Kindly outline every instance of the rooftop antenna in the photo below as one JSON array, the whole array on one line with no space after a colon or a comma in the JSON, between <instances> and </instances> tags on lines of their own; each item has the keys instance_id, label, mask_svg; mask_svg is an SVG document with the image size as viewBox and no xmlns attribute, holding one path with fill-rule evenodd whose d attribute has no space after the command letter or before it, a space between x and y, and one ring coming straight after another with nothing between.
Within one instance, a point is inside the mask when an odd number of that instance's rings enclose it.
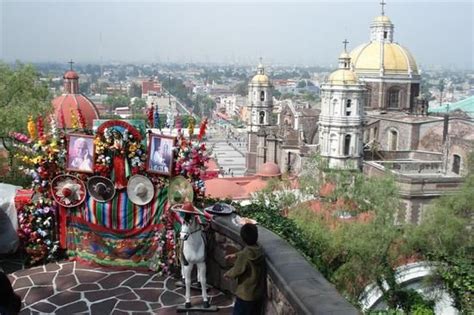
<instances>
[{"instance_id":1,"label":"rooftop antenna","mask_svg":"<svg viewBox=\"0 0 474 315\"><path fill-rule=\"evenodd\" d=\"M383 17L385 12L384 11L384 7L386 4L384 0L381 0L380 4L381 6L381 14Z\"/></svg>"}]
</instances>

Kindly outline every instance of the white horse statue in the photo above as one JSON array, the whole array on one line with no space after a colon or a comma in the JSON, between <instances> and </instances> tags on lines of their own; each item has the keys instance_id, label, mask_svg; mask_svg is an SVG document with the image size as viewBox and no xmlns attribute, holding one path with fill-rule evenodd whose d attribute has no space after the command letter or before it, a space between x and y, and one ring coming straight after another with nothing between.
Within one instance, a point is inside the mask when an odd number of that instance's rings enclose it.
<instances>
[{"instance_id":1,"label":"white horse statue","mask_svg":"<svg viewBox=\"0 0 474 315\"><path fill-rule=\"evenodd\" d=\"M181 267L182 275L185 280L185 308L191 308L190 294L191 284L191 275L194 265L197 265L197 278L201 285L203 304L204 308L209 308L210 306L207 295L206 272L206 264L205 260L206 256L204 236L202 228L197 220L196 215L186 211L181 211L186 213L180 232L180 237L183 245ZM183 210L186 206L186 203L183 207Z\"/></svg>"}]
</instances>

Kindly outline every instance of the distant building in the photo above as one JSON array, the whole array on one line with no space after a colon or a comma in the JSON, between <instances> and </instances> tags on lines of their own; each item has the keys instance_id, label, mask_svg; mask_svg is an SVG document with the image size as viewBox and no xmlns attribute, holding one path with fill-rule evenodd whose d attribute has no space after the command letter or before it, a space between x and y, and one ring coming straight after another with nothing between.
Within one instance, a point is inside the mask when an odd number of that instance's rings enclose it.
<instances>
[{"instance_id":1,"label":"distant building","mask_svg":"<svg viewBox=\"0 0 474 315\"><path fill-rule=\"evenodd\" d=\"M146 98L149 96L160 96L162 92L161 84L160 83L150 79L151 80L142 81L142 98Z\"/></svg>"}]
</instances>

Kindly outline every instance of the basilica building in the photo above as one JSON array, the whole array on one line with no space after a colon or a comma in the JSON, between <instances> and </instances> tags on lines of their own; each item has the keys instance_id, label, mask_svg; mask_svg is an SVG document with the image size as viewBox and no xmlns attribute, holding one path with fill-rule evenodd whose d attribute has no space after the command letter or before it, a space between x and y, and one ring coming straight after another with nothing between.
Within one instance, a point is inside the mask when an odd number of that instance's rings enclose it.
<instances>
[{"instance_id":1,"label":"basilica building","mask_svg":"<svg viewBox=\"0 0 474 315\"><path fill-rule=\"evenodd\" d=\"M397 218L400 222L418 222L432 199L450 191L458 189L467 170L468 155L474 148L474 122L464 116L442 115L429 117L427 102L420 97L420 71L414 57L408 49L394 41L395 27L390 18L384 14L383 3L381 13L370 23L369 42L359 45L349 53L346 49L348 42L344 40L344 49L339 58L338 69L331 73L321 87L321 109L298 107L291 103L283 106L279 113L274 113L272 93L273 86L261 63L258 67L257 73L250 82L247 109L249 114L246 165L248 175L253 174L266 162L276 163L283 172L299 175L306 157L316 151L327 161L330 168L361 170L368 176L377 176L388 171L395 175L404 207Z\"/></svg>"}]
</instances>

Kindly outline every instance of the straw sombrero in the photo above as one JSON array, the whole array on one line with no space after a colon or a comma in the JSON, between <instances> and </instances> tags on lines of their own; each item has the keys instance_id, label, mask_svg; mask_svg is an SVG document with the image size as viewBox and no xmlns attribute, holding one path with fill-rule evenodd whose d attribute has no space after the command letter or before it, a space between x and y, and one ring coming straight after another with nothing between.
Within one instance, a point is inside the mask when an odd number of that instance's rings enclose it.
<instances>
[{"instance_id":1,"label":"straw sombrero","mask_svg":"<svg viewBox=\"0 0 474 315\"><path fill-rule=\"evenodd\" d=\"M94 176L90 177L87 183L87 189L89 193L92 198L99 202L106 202L112 199L115 195L115 188L113 182L109 179L105 177L101 176Z\"/></svg>"},{"instance_id":2,"label":"straw sombrero","mask_svg":"<svg viewBox=\"0 0 474 315\"><path fill-rule=\"evenodd\" d=\"M171 205L171 210L176 212L189 213L189 214L202 215L203 213L190 202L186 202L183 204L176 204L172 206Z\"/></svg>"},{"instance_id":3,"label":"straw sombrero","mask_svg":"<svg viewBox=\"0 0 474 315\"><path fill-rule=\"evenodd\" d=\"M81 204L85 200L86 194L86 188L82 180L74 176L70 175L63 174L55 177L52 181L51 186L51 190L54 200L59 204L64 207L75 207Z\"/></svg>"},{"instance_id":4,"label":"straw sombrero","mask_svg":"<svg viewBox=\"0 0 474 315\"><path fill-rule=\"evenodd\" d=\"M149 178L145 176L141 175L134 175L128 180L127 191L128 196L131 202L135 204L140 206L145 205L151 202L154 196L154 188L153 184Z\"/></svg>"}]
</instances>

